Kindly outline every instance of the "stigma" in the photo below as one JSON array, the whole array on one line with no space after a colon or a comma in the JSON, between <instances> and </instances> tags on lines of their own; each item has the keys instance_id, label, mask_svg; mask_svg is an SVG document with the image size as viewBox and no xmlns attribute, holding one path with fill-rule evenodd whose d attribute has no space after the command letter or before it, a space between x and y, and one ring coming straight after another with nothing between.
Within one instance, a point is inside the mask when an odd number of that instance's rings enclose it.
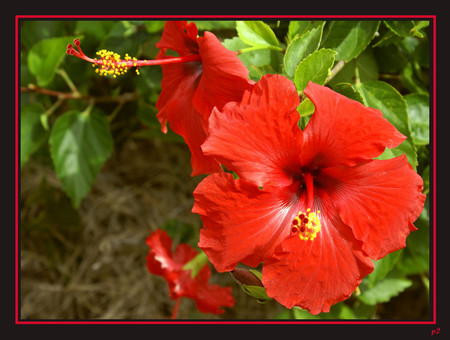
<instances>
[{"instance_id":1,"label":"stigma","mask_svg":"<svg viewBox=\"0 0 450 340\"><path fill-rule=\"evenodd\" d=\"M308 241L308 240L313 241L321 229L321 225L319 217L320 211L315 212L311 212L311 209L307 208L306 212L299 211L297 215L293 220L291 227L291 231L298 234L298 235L301 240Z\"/></svg>"}]
</instances>

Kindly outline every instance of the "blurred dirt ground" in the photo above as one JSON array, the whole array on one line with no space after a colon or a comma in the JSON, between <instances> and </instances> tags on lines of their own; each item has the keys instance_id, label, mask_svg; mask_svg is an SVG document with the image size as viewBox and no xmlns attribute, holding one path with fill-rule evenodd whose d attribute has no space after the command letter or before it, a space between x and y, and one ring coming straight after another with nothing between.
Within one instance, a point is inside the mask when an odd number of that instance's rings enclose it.
<instances>
[{"instance_id":1,"label":"blurred dirt ground","mask_svg":"<svg viewBox=\"0 0 450 340\"><path fill-rule=\"evenodd\" d=\"M175 302L169 298L167 285L163 278L151 274L147 271L145 258L149 249L144 241L150 232L172 221L200 229L202 224L199 216L190 212L193 204L192 192L202 177L190 177L190 153L184 144L162 142L158 140L140 140L130 139L121 147L120 152L116 151L102 169L91 191L84 200L77 212L71 206L51 168L43 166L43 162L29 161L22 171L20 184L21 202L20 319L48 319L71 320L96 319L137 319L142 320L169 319ZM224 314L217 316L197 312L193 301L185 298L181 300L178 319L271 319L285 309L274 301L263 305L243 293L228 273L218 274L211 265L213 272L211 283L233 286L233 295L236 299L235 308L227 308Z\"/></svg>"}]
</instances>

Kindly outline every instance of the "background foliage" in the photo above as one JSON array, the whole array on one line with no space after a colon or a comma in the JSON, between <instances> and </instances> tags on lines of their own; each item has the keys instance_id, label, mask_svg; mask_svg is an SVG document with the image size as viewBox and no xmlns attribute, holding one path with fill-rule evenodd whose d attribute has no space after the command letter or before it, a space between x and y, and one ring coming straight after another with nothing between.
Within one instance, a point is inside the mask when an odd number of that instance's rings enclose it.
<instances>
[{"instance_id":1,"label":"background foliage","mask_svg":"<svg viewBox=\"0 0 450 340\"><path fill-rule=\"evenodd\" d=\"M143 59L154 59L158 51L154 44L160 40L164 21L41 21L23 20L20 24L21 140L21 310L23 318L139 318L152 319L169 317L171 305L164 282L145 271L145 240L151 229L163 228L178 242L186 242L196 247L201 221L190 213L193 204L192 191L201 178L190 178L189 152L181 137L170 131L167 135L161 134L155 104L159 94L162 76L160 66L140 68L139 75L131 71L116 79L97 76L89 63L65 55L66 45L79 37L85 54L94 57L97 50L105 49ZM409 138L397 148L385 152L380 158L390 158L405 153L410 163L424 179L424 193L429 194L429 127L430 123L429 94L430 44L427 21L307 21L196 21L201 36L204 29L215 33L226 48L236 51L255 82L268 73L283 74L293 81L303 101L298 108L303 129L315 107L302 93L309 80L330 86L334 90L365 105L381 110L386 118ZM233 294L237 301L233 311L229 310L219 318L364 319L370 318L401 319L427 319L429 315L429 200L415 225L418 229L407 238L407 247L376 262L374 272L364 279L359 289L351 298L332 307L331 312L314 316L298 308L287 310L273 301L261 304L238 288L228 275L215 273L214 278L218 283L233 285ZM184 302L180 316L188 318L213 318L199 314L190 302Z\"/></svg>"}]
</instances>

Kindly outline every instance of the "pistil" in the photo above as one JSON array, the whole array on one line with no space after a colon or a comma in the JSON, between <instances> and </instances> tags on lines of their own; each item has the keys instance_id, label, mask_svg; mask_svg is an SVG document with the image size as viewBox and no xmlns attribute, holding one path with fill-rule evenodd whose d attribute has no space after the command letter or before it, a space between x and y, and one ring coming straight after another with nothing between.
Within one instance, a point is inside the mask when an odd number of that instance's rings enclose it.
<instances>
[{"instance_id":1,"label":"pistil","mask_svg":"<svg viewBox=\"0 0 450 340\"><path fill-rule=\"evenodd\" d=\"M113 77L124 74L132 67L136 67L136 73L139 74L139 68L143 66L162 65L177 63L182 63L200 61L201 59L200 55L196 54L178 57L167 57L162 59L152 60L139 60L134 57L131 57L126 54L123 60L120 55L110 51L102 50L96 53L100 58L100 59L88 57L83 52L81 48L79 39L75 39L74 42L75 49L72 44L68 44L66 52L67 54L75 56L88 62L92 63L93 67L98 66L96 72L103 76L112 75Z\"/></svg>"}]
</instances>

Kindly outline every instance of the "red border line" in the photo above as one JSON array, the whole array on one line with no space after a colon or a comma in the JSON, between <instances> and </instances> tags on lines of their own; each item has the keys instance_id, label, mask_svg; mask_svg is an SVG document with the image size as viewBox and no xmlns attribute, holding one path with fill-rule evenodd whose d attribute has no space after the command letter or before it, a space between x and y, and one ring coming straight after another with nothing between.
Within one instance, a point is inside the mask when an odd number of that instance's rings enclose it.
<instances>
[{"instance_id":1,"label":"red border line","mask_svg":"<svg viewBox=\"0 0 450 340\"><path fill-rule=\"evenodd\" d=\"M15 310L16 308L15 319L16 324L285 324L359 324L386 325L436 324L436 206L436 107L436 15L15 15L15 22L15 116L15 198L15 216L16 220L15 227ZM127 18L162 19L196 18L213 19L303 19L307 18L338 19L423 19L432 20L433 38L433 137L433 234L433 317L433 321L316 321L294 320L274 321L270 320L264 321L171 321L107 321L33 321L19 320L19 290L18 286L19 280L19 201L19 138L19 65L19 19L124 19Z\"/></svg>"}]
</instances>

